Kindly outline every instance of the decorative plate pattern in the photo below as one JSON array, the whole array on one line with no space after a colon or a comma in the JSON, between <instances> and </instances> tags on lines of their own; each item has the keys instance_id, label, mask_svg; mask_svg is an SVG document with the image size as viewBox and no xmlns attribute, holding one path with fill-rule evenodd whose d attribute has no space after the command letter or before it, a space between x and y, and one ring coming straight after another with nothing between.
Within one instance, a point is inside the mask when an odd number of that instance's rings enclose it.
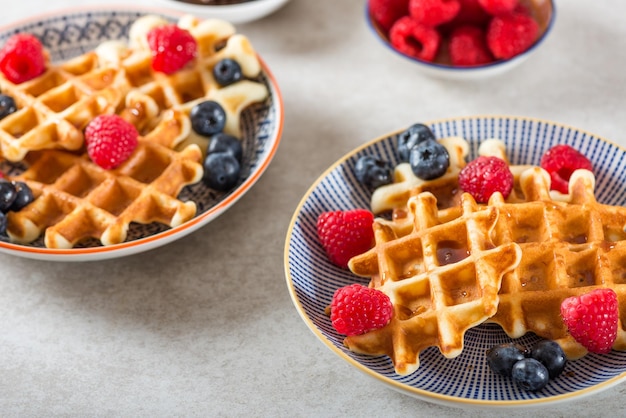
<instances>
[{"instance_id":1,"label":"decorative plate pattern","mask_svg":"<svg viewBox=\"0 0 626 418\"><path fill-rule=\"evenodd\" d=\"M178 227L171 229L156 223L146 225L132 224L125 243L104 247L94 240L69 250L54 250L45 248L42 238L29 245L18 245L0 241L0 251L33 258L67 261L112 258L148 250L182 237L211 221L237 201L243 194L249 190L267 168L277 149L281 138L283 123L283 103L277 83L262 60L263 71L257 80L267 85L270 95L264 102L252 105L241 114L242 137L244 152L241 176L238 187L227 193L218 193L199 183L185 188L179 196L183 200L194 200L199 210L194 219ZM0 29L0 46L14 33L27 32L38 36L48 50L53 61L64 61L93 49L106 40L127 40L130 26L138 17L148 14L158 14L174 22L180 16L154 9L120 9L115 11L93 8L33 18ZM5 172L21 171L20 165L1 162L0 167Z\"/></svg>"},{"instance_id":2,"label":"decorative plate pattern","mask_svg":"<svg viewBox=\"0 0 626 418\"><path fill-rule=\"evenodd\" d=\"M406 377L396 374L392 363L387 356L368 356L352 353L342 345L343 336L336 333L324 312L337 288L356 282L368 283L350 272L336 267L329 262L317 239L316 220L320 213L331 210L345 210L369 207L371 193L355 179L354 164L363 155L378 156L397 164L396 147L398 131L372 141L346 155L327 170L313 185L301 201L291 221L285 244L285 268L287 283L296 309L314 334L335 353L361 371L402 392L428 401L456 406L505 406L553 403L587 395L619 383L626 378L626 352L613 351L607 355L590 354L579 360L569 362L563 374L550 382L542 391L534 392L520 390L512 380L493 374L486 363L485 351L496 344L512 341L496 324L485 324L467 331L465 338L465 347L461 355L454 359L444 358L437 348L431 347L420 355L420 368ZM506 144L507 154L513 164L538 164L544 151L554 145L563 143L572 145L591 159L596 177L596 196L599 201L608 204L626 206L626 150L593 134L572 127L530 118L496 116L492 117L472 117L441 120L428 123L437 137L462 136L470 142L470 158L475 158L480 141L491 138L499 138ZM530 347L539 338L531 333L517 340Z\"/></svg>"}]
</instances>

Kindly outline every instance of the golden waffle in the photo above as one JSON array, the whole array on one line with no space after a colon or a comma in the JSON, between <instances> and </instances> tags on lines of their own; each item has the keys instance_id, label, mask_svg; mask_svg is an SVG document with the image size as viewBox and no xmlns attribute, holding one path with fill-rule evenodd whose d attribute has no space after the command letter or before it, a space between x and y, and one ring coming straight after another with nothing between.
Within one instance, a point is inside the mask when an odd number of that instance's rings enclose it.
<instances>
[{"instance_id":1,"label":"golden waffle","mask_svg":"<svg viewBox=\"0 0 626 418\"><path fill-rule=\"evenodd\" d=\"M129 87L123 74L113 68L99 68L97 54L90 52L57 66L48 63L47 70L39 77L17 85L9 81L0 73L0 91L14 98L19 110L0 121L0 150L4 158L10 161L21 161L29 150L34 150L58 148L76 150L83 145L83 128L96 116L103 113L112 113L123 100Z\"/></svg>"},{"instance_id":2,"label":"golden waffle","mask_svg":"<svg viewBox=\"0 0 626 418\"><path fill-rule=\"evenodd\" d=\"M179 110L188 115L194 106L203 101L212 100L220 104L226 113L226 124L224 132L240 138L240 113L251 104L264 100L268 95L268 90L264 84L250 79L258 76L262 70L257 55L245 35L236 34L233 25L220 20L212 19L201 21L189 16L181 18L178 25L190 31L198 43L197 56L190 64L173 74L168 75L151 69L151 52L147 45L147 34L153 27L169 23L161 18L149 15L137 20L130 29L130 42L126 44L115 41L103 43L96 50L102 65L122 69L131 88L126 97L122 116L134 124L140 131L151 128L163 112L169 109ZM212 71L214 66L224 58L235 59L240 65L245 79L222 88L215 80ZM208 141L191 131L186 143L196 142L202 143Z\"/></svg>"},{"instance_id":3,"label":"golden waffle","mask_svg":"<svg viewBox=\"0 0 626 418\"><path fill-rule=\"evenodd\" d=\"M503 275L517 266L521 256L519 246L514 243L494 244L489 236L498 219L498 208L480 208L469 194L463 194L459 215L450 220L440 218L435 196L427 191L409 199L408 210L412 213L413 231L400 237L394 231L394 222L377 219L374 225L376 244L375 248L350 260L349 267L356 275L372 277L369 285L386 293L394 304L394 316L386 327L357 336L349 336L344 340L348 348L358 353L390 356L398 374L408 374L419 367L419 353L428 347L437 346L445 357L453 358L462 352L464 334L468 329L482 323L496 313L498 305L498 293Z\"/></svg>"},{"instance_id":4,"label":"golden waffle","mask_svg":"<svg viewBox=\"0 0 626 418\"><path fill-rule=\"evenodd\" d=\"M171 75L156 72L151 69L151 56L146 37L150 28L169 23L162 18L150 15L138 19L130 28L129 42L107 41L94 50L59 65L48 62L46 71L39 77L18 85L11 83L0 72L0 90L16 99L18 111L0 121L0 150L4 158L10 161L21 161L30 150L53 149L79 150L84 144L83 129L98 114L116 112L135 125L142 134L149 132L158 124L164 112L171 109L178 110L188 115L193 106L205 100L214 100L224 108L227 117L224 132L240 138L240 114L250 104L264 100L269 95L266 86L259 82L245 79L225 87L219 87L212 75L213 66L224 57L234 59L241 65L243 76L254 79L261 73L261 66L254 50L246 37L236 33L232 24L216 19L201 21L189 16L182 17L178 24L191 32L198 44L198 56L187 67ZM191 129L186 143L196 142L205 146L209 139L198 137Z\"/></svg>"},{"instance_id":5,"label":"golden waffle","mask_svg":"<svg viewBox=\"0 0 626 418\"><path fill-rule=\"evenodd\" d=\"M617 294L620 306L620 317L618 337L613 347L619 350L626 349L626 234L626 207L602 205L596 201L594 195L594 176L590 171L576 170L570 180L569 202L556 201L550 194L550 178L547 172L535 166L521 174L520 184L524 202L512 203L505 202L499 194L494 195L488 204L500 212L493 236L494 245L516 243L522 248L522 257L518 267L504 275L500 292L498 311L489 321L500 324L508 335L515 338L530 332L559 343L569 358L573 359L585 355L587 350L570 337L560 315L560 304L566 297L582 295L600 287L612 288Z\"/></svg>"},{"instance_id":6,"label":"golden waffle","mask_svg":"<svg viewBox=\"0 0 626 418\"><path fill-rule=\"evenodd\" d=\"M422 180L414 174L408 161L395 166L393 183L377 188L372 195L370 204L372 212L377 215L387 211L402 210L406 207L409 197L428 190L438 198L437 202L440 208L450 207L457 203L458 177L460 171L466 164L465 159L469 152L469 145L466 140L461 137L448 137L437 140L447 149L450 159L449 167L444 175L432 180Z\"/></svg>"},{"instance_id":7,"label":"golden waffle","mask_svg":"<svg viewBox=\"0 0 626 418\"><path fill-rule=\"evenodd\" d=\"M131 222L146 223L158 222L173 227L179 225L195 216L196 206L194 202L182 202L176 198L184 186L199 181L203 173L201 164L202 154L197 145L190 145L179 152L170 149L189 131L189 119L178 112L170 111L157 127L147 135L139 138L137 147L128 159L114 170L104 170L90 160L87 155L79 155L60 150L48 150L30 153L26 161L28 168L20 175L12 179L27 182L35 196L35 200L19 212L9 212L7 231L12 241L22 243L33 242L43 233L46 248L70 248L90 238L98 239L104 245L120 243L126 239L127 231Z\"/></svg>"}]
</instances>

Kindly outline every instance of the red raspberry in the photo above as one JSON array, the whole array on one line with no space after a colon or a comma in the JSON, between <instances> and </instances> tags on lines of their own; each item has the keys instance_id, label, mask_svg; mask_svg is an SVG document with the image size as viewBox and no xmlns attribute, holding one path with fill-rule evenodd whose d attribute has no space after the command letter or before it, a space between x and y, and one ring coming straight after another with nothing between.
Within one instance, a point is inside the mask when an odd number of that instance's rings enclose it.
<instances>
[{"instance_id":1,"label":"red raspberry","mask_svg":"<svg viewBox=\"0 0 626 418\"><path fill-rule=\"evenodd\" d=\"M451 61L453 65L464 66L481 65L493 61L493 58L486 44L484 31L478 27L469 25L466 25L455 28L450 36L449 43L449 52Z\"/></svg>"},{"instance_id":2,"label":"red raspberry","mask_svg":"<svg viewBox=\"0 0 626 418\"><path fill-rule=\"evenodd\" d=\"M609 353L616 338L619 312L619 305L616 293L611 288L600 288L577 297L571 297L564 300L561 305L561 316L572 337L589 351L595 353Z\"/></svg>"},{"instance_id":3,"label":"red raspberry","mask_svg":"<svg viewBox=\"0 0 626 418\"><path fill-rule=\"evenodd\" d=\"M9 38L0 52L0 70L9 81L18 84L32 79L38 76L44 72L46 68L46 59L43 46L39 40L34 35L23 33L19 33Z\"/></svg>"},{"instance_id":4,"label":"red raspberry","mask_svg":"<svg viewBox=\"0 0 626 418\"><path fill-rule=\"evenodd\" d=\"M479 3L479 0L459 0L460 5L460 9L452 24L456 25L461 25L468 24L482 26L486 24L490 20L491 16L487 13Z\"/></svg>"},{"instance_id":5,"label":"red raspberry","mask_svg":"<svg viewBox=\"0 0 626 418\"><path fill-rule=\"evenodd\" d=\"M341 288L336 291L331 302L331 318L332 324L338 333L349 336L363 334L372 330L381 328L388 324L393 314L393 306L388 296L380 290L363 286L359 284L353 284Z\"/></svg>"},{"instance_id":6,"label":"red raspberry","mask_svg":"<svg viewBox=\"0 0 626 418\"><path fill-rule=\"evenodd\" d=\"M500 15L508 13L514 11L518 4L520 0L478 0L478 1L485 11L492 15Z\"/></svg>"},{"instance_id":7,"label":"red raspberry","mask_svg":"<svg viewBox=\"0 0 626 418\"><path fill-rule=\"evenodd\" d=\"M373 19L385 32L389 31L395 21L404 16L408 15L408 6L409 0L370 0L369 5L370 13Z\"/></svg>"},{"instance_id":8,"label":"red raspberry","mask_svg":"<svg viewBox=\"0 0 626 418\"><path fill-rule=\"evenodd\" d=\"M459 185L463 191L470 193L478 203L487 203L492 194L496 192L500 192L504 198L507 198L513 188L514 178L506 162L500 158L480 156L466 165L459 174Z\"/></svg>"},{"instance_id":9,"label":"red raspberry","mask_svg":"<svg viewBox=\"0 0 626 418\"><path fill-rule=\"evenodd\" d=\"M333 263L343 268L347 268L349 259L355 256L364 253L372 247L374 238L372 226L374 218L372 213L363 209L354 209L356 210L326 212L321 214L318 218L317 223L317 231L319 239L329 258Z\"/></svg>"},{"instance_id":10,"label":"red raspberry","mask_svg":"<svg viewBox=\"0 0 626 418\"><path fill-rule=\"evenodd\" d=\"M546 151L542 157L539 165L550 174L551 180L551 189L566 194L569 192L569 180L573 172L577 169L584 169L592 171L592 165L591 161L578 151L570 146L563 144L559 144Z\"/></svg>"},{"instance_id":11,"label":"red raspberry","mask_svg":"<svg viewBox=\"0 0 626 418\"><path fill-rule=\"evenodd\" d=\"M514 13L504 15L494 16L488 25L487 34L487 43L489 48L494 56L499 59L509 59L527 50L536 41L539 31L539 27L537 22L530 16L524 13Z\"/></svg>"},{"instance_id":12,"label":"red raspberry","mask_svg":"<svg viewBox=\"0 0 626 418\"><path fill-rule=\"evenodd\" d=\"M409 56L427 61L433 61L436 55L441 39L440 35L435 29L421 24L417 22L409 16L405 16L397 21L392 27L389 35L392 46L400 52Z\"/></svg>"},{"instance_id":13,"label":"red raspberry","mask_svg":"<svg viewBox=\"0 0 626 418\"><path fill-rule=\"evenodd\" d=\"M138 132L134 126L117 115L111 114L96 116L87 126L85 130L85 139L87 146L87 152L92 161L104 169L112 169L128 159L136 147L138 142Z\"/></svg>"},{"instance_id":14,"label":"red raspberry","mask_svg":"<svg viewBox=\"0 0 626 418\"><path fill-rule=\"evenodd\" d=\"M459 0L410 0L409 5L409 14L419 23L432 27L448 22L455 18L459 11L461 6Z\"/></svg>"},{"instance_id":15,"label":"red raspberry","mask_svg":"<svg viewBox=\"0 0 626 418\"><path fill-rule=\"evenodd\" d=\"M181 69L196 56L197 43L194 37L187 31L173 24L171 25L160 26L149 31L147 35L148 43L152 53L152 68L156 71L171 74Z\"/></svg>"}]
</instances>

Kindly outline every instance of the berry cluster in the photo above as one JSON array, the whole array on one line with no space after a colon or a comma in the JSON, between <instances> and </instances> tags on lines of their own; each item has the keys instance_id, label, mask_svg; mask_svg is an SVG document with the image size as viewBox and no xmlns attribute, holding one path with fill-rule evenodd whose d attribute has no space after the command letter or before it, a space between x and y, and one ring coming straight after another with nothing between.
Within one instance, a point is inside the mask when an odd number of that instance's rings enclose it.
<instances>
[{"instance_id":1,"label":"berry cluster","mask_svg":"<svg viewBox=\"0 0 626 418\"><path fill-rule=\"evenodd\" d=\"M539 26L532 13L517 0L369 0L369 10L372 18L388 37L391 44L396 50L409 56L427 61L448 61L444 56L449 56L449 62L455 66L472 66L485 64L498 60L511 58L527 50L539 37Z\"/></svg>"},{"instance_id":2,"label":"berry cluster","mask_svg":"<svg viewBox=\"0 0 626 418\"><path fill-rule=\"evenodd\" d=\"M514 178L506 162L496 157L487 157L481 156L466 165L459 174L459 185L462 190L469 193L480 203L487 203L493 193L500 192L504 198L508 197L513 187ZM578 169L584 169L592 171L592 165L589 159L569 145L559 144L547 150L542 157L540 165L551 175L551 189L566 194L568 193L569 180L573 172Z\"/></svg>"},{"instance_id":3,"label":"berry cluster","mask_svg":"<svg viewBox=\"0 0 626 418\"><path fill-rule=\"evenodd\" d=\"M488 350L486 356L488 365L496 373L510 378L524 390L536 391L545 387L550 380L559 376L563 371L567 362L566 357L562 349L556 342L548 340L541 340L529 350L524 346L513 343L506 343L495 346Z\"/></svg>"},{"instance_id":4,"label":"berry cluster","mask_svg":"<svg viewBox=\"0 0 626 418\"><path fill-rule=\"evenodd\" d=\"M397 140L397 150L399 162L409 162L414 175L424 180L430 180L438 178L445 174L450 164L450 159L447 149L437 141L435 136L429 127L420 123L416 123L399 134ZM358 181L373 189L393 182L392 168L389 162L373 156L361 156L355 164L355 175Z\"/></svg>"},{"instance_id":5,"label":"berry cluster","mask_svg":"<svg viewBox=\"0 0 626 418\"><path fill-rule=\"evenodd\" d=\"M31 189L26 183L19 181L9 181L0 174L0 238L6 238L7 221L6 214L10 211L17 212L34 200L34 197Z\"/></svg>"},{"instance_id":6,"label":"berry cluster","mask_svg":"<svg viewBox=\"0 0 626 418\"><path fill-rule=\"evenodd\" d=\"M215 101L207 100L194 106L190 113L191 124L194 132L201 136L209 138L204 164L204 172L203 181L209 187L217 191L226 192L235 187L240 178L243 155L243 148L240 139L223 132L226 123L227 115L223 107ZM220 82L230 84L239 80L231 78L223 78Z\"/></svg>"}]
</instances>

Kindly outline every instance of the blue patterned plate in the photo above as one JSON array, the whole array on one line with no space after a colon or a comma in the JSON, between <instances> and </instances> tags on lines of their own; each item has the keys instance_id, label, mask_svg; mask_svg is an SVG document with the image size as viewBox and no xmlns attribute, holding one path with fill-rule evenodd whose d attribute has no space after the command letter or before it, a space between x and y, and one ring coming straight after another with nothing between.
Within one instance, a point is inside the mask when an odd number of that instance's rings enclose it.
<instances>
[{"instance_id":1,"label":"blue patterned plate","mask_svg":"<svg viewBox=\"0 0 626 418\"><path fill-rule=\"evenodd\" d=\"M214 219L230 207L252 187L268 167L277 150L282 134L284 115L282 98L277 83L265 63L261 60L263 70L258 80L267 86L270 94L264 102L250 106L241 114L241 123L244 152L241 177L237 188L228 193L217 193L200 183L186 188L181 192L180 200L194 200L198 208L197 216L179 227L169 228L155 223L148 225L131 224L126 243L104 247L96 242L90 242L69 250L47 249L41 239L29 245L19 245L0 241L0 251L25 257L58 261L80 261L112 258L128 255L155 248L180 238L198 229ZM53 61L64 61L93 49L106 40L127 40L130 26L138 17L148 14L160 15L174 22L181 16L172 11L144 8L112 8L104 6L99 8L82 8L31 18L0 28L0 46L12 35L19 32L27 32L37 35L48 50ZM3 170L15 169L3 161Z\"/></svg>"},{"instance_id":2,"label":"blue patterned plate","mask_svg":"<svg viewBox=\"0 0 626 418\"><path fill-rule=\"evenodd\" d=\"M356 282L367 283L347 271L336 267L329 262L317 240L316 221L319 214L331 210L347 210L357 208L369 208L370 192L354 178L354 163L363 155L379 156L395 164L397 160L395 151L398 131L372 141L346 155L333 165L316 181L303 198L295 212L288 231L285 248L285 269L287 282L295 307L307 325L319 339L337 355L359 370L401 392L432 402L454 406L490 407L540 405L564 401L591 394L619 383L626 378L626 352L613 351L607 355L589 355L579 360L569 362L563 374L550 382L543 390L536 392L522 391L511 380L492 373L486 362L485 350L497 344L511 340L496 324L484 324L468 331L465 337L465 347L461 355L453 360L443 357L437 348L431 347L420 355L420 368L408 376L397 375L389 358L385 356L368 356L352 353L342 345L343 337L336 333L324 312L337 288ZM559 124L530 118L493 116L495 117L472 117L440 120L429 123L437 137L460 135L466 138L471 144L470 158L475 158L479 143L487 138L500 138L505 142L509 159L514 164L538 164L542 153L553 145L563 143L572 145L591 159L596 177L597 200L607 204L626 206L626 150L593 134ZM531 334L517 340L528 347L539 339Z\"/></svg>"}]
</instances>

